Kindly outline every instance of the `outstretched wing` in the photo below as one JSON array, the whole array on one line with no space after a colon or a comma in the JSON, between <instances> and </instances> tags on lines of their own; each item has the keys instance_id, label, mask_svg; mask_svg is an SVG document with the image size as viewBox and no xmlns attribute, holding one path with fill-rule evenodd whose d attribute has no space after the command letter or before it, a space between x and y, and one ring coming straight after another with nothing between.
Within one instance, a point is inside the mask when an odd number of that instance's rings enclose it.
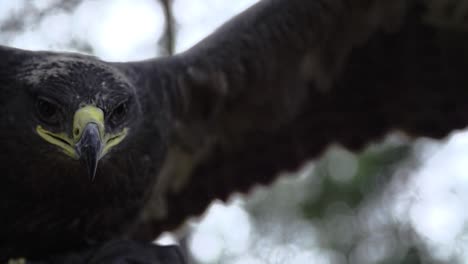
<instances>
[{"instance_id":1,"label":"outstretched wing","mask_svg":"<svg viewBox=\"0 0 468 264\"><path fill-rule=\"evenodd\" d=\"M462 70L468 62L460 55L467 34L457 34L457 45L441 42L441 34L451 31L422 23L425 8L412 1L398 0L389 1L381 0L264 0L233 19L188 51L173 57L121 64L132 72L141 89L146 89L149 95L155 88L164 90L173 107L174 131L172 146L164 168L154 189L154 195L133 237L152 239L160 232L177 226L189 216L201 213L214 198L225 199L234 191L247 191L254 184L271 182L281 171L295 170L307 160L316 157L331 143L338 143L355 150L397 128L415 136L443 137L451 130L468 125L468 105L464 103L468 90L461 85L468 83L467 76Z\"/></svg>"}]
</instances>

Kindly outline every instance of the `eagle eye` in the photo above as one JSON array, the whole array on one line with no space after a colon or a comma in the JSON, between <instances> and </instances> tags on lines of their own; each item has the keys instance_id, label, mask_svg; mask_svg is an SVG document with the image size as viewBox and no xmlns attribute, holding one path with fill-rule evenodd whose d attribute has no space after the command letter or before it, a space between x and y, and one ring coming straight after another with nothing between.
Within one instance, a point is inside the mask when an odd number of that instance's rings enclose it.
<instances>
[{"instance_id":1,"label":"eagle eye","mask_svg":"<svg viewBox=\"0 0 468 264\"><path fill-rule=\"evenodd\" d=\"M112 110L109 120L114 124L118 124L122 122L125 118L127 114L128 110L128 101L126 101L119 104L119 105Z\"/></svg>"},{"instance_id":2,"label":"eagle eye","mask_svg":"<svg viewBox=\"0 0 468 264\"><path fill-rule=\"evenodd\" d=\"M42 98L38 98L36 102L36 111L38 116L40 120L48 124L53 125L57 124L59 120L60 115L60 111L58 106L54 103L46 99Z\"/></svg>"}]
</instances>

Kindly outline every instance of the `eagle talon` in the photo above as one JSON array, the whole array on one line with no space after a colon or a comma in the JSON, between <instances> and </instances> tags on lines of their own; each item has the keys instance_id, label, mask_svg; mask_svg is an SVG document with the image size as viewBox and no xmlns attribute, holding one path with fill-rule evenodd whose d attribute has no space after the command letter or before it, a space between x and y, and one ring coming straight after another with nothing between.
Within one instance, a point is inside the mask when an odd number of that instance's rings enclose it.
<instances>
[{"instance_id":1,"label":"eagle talon","mask_svg":"<svg viewBox=\"0 0 468 264\"><path fill-rule=\"evenodd\" d=\"M9 259L7 263L8 264L26 264L27 262L25 258L19 258L17 259Z\"/></svg>"}]
</instances>

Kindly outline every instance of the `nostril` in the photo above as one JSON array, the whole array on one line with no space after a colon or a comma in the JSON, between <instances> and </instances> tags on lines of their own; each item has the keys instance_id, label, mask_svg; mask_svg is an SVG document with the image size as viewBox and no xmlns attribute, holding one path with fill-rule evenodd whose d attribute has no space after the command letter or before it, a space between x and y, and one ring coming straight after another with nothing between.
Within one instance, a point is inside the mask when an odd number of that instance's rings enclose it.
<instances>
[{"instance_id":1,"label":"nostril","mask_svg":"<svg viewBox=\"0 0 468 264\"><path fill-rule=\"evenodd\" d=\"M74 131L74 135L77 136L78 136L80 132L79 128L76 128Z\"/></svg>"}]
</instances>

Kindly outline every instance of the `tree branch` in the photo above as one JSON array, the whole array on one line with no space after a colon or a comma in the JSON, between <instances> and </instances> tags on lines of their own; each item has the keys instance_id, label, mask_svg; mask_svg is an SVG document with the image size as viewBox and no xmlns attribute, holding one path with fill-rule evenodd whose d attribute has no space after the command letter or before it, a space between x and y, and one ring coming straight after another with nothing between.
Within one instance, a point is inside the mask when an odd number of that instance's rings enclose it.
<instances>
[{"instance_id":1,"label":"tree branch","mask_svg":"<svg viewBox=\"0 0 468 264\"><path fill-rule=\"evenodd\" d=\"M175 20L172 9L173 0L159 0L162 6L165 19L165 27L164 32L158 43L160 48L161 55L165 56L174 54L175 46Z\"/></svg>"}]
</instances>

